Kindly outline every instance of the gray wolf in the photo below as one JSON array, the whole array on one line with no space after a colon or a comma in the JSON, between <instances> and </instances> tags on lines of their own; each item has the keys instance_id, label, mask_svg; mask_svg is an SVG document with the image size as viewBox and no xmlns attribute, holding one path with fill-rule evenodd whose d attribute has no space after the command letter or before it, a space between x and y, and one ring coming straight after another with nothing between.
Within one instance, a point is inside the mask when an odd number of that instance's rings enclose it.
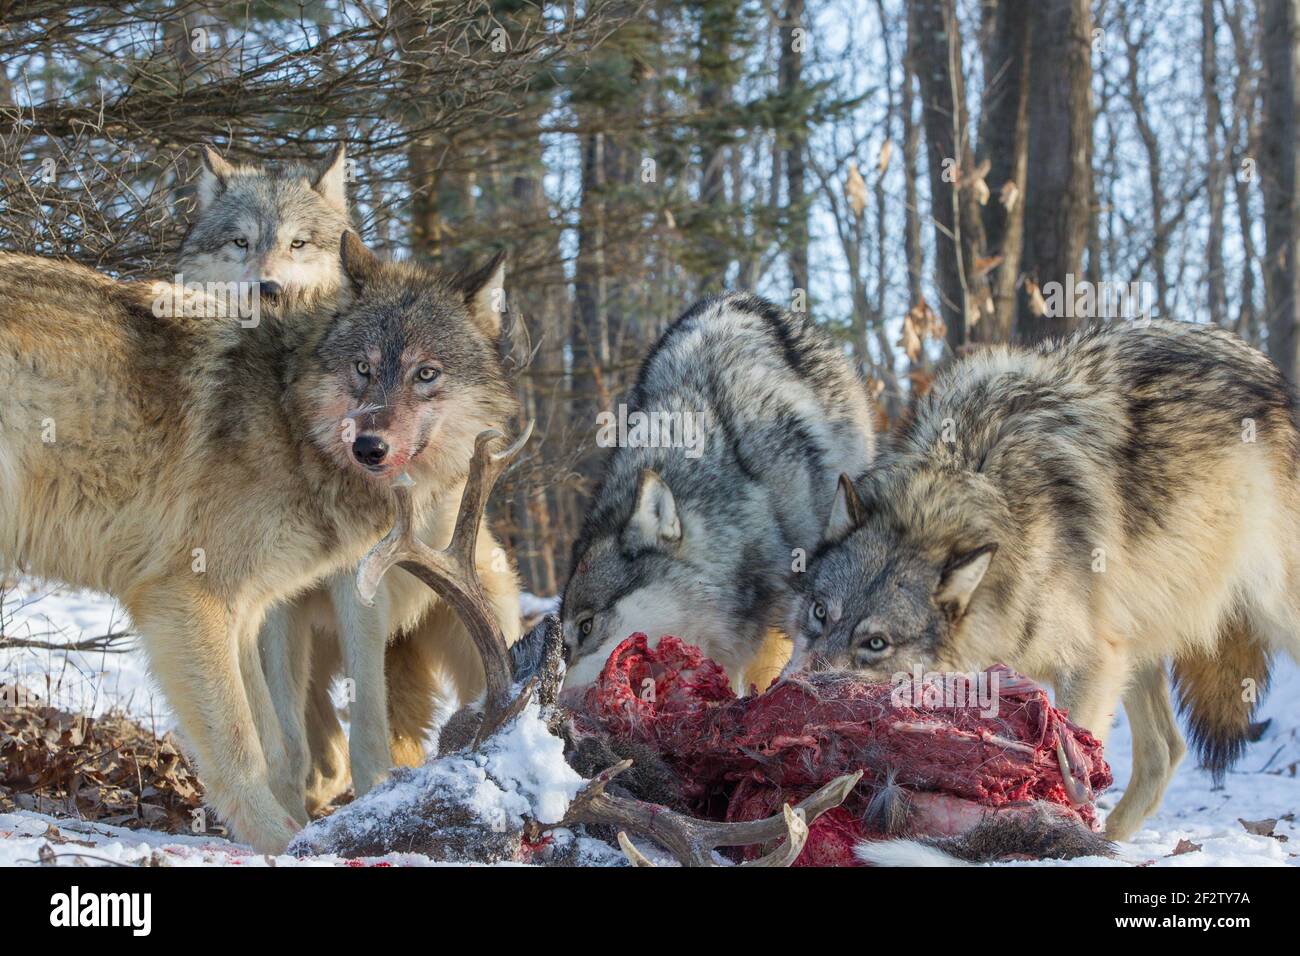
<instances>
[{"instance_id":1,"label":"gray wolf","mask_svg":"<svg viewBox=\"0 0 1300 956\"><path fill-rule=\"evenodd\" d=\"M1107 837L1124 840L1156 809L1185 748L1170 706L1165 668L1172 662L1180 698L1208 767L1220 775L1241 748L1258 689L1267 681L1268 657L1277 649L1300 652L1300 497L1297 493L1296 397L1268 359L1224 330L1158 320L1106 326L1030 351L996 348L965 358L940 377L893 448L857 482L842 478L823 543L799 586L801 597L789 622L796 649L790 667L852 667L882 679L914 669L961 672L1000 662L1051 685L1072 719L1104 740L1121 698L1133 727L1133 781L1107 820Z\"/></svg>"},{"instance_id":2,"label":"gray wolf","mask_svg":"<svg viewBox=\"0 0 1300 956\"><path fill-rule=\"evenodd\" d=\"M743 693L742 672L760 649L770 625L780 625L792 592L790 581L820 538L840 472L858 473L870 463L874 443L866 390L832 340L805 315L790 314L753 295L728 294L699 303L671 324L646 358L623 411L605 422L619 437L606 459L602 475L576 545L560 612L569 657L568 686L591 682L616 644L638 630L655 640L668 633L700 646L731 673L733 682Z\"/></svg>"},{"instance_id":3,"label":"gray wolf","mask_svg":"<svg viewBox=\"0 0 1300 956\"><path fill-rule=\"evenodd\" d=\"M386 577L374 609L357 602L350 573L340 573L291 603L271 610L261 637L264 667L285 735L296 791L293 810L298 821L329 804L352 783L360 796L395 763L413 764L422 761L424 740L441 716L480 693L483 681L479 659L459 619L427 587L405 574ZM290 165L279 167L233 166L208 147L203 152L198 215L183 245L178 268L186 280L261 281L263 300L279 314L308 309L323 296L347 291L337 255L322 261L314 250L337 240L350 221L345 184L346 157L341 144L319 169ZM480 576L510 641L519 635L518 585L510 562L486 528L480 530ZM505 262L499 257L479 273L456 280L478 290L469 312L476 325L460 334L500 336ZM457 487L437 489L421 536L438 547L448 539L460 492ZM351 732L346 742L329 690L340 671L352 679Z\"/></svg>"},{"instance_id":4,"label":"gray wolf","mask_svg":"<svg viewBox=\"0 0 1300 956\"><path fill-rule=\"evenodd\" d=\"M231 164L210 147L201 149L202 166L197 184L198 214L182 241L178 264L186 282L228 282L257 283L264 303L278 310L309 307L321 297L334 295L340 289L339 242L342 233L351 226L346 195L347 161L342 143L319 168L291 164L270 168Z\"/></svg>"},{"instance_id":5,"label":"gray wolf","mask_svg":"<svg viewBox=\"0 0 1300 956\"><path fill-rule=\"evenodd\" d=\"M210 803L239 836L266 853L282 850L295 830L284 743L261 667L256 638L267 609L331 574L352 566L392 523L390 479L401 468L414 477L418 499L463 480L477 433L509 412L513 399L503 380L485 372L497 360L488 336L464 336L472 292L412 265L381 263L348 231L341 244L342 266L355 295L349 305L248 327L226 320L158 314L149 285L120 283L69 262L0 254L0 386L8 397L0 412L0 563L12 569L113 594L131 614L150 665L197 760ZM381 391L410 380L399 403L381 401Z\"/></svg>"}]
</instances>

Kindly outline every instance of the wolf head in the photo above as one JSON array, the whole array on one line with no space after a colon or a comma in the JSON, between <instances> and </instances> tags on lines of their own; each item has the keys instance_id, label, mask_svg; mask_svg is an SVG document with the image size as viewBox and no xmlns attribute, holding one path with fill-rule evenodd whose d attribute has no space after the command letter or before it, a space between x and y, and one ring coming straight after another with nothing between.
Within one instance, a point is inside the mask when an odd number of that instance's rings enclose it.
<instances>
[{"instance_id":1,"label":"wolf head","mask_svg":"<svg viewBox=\"0 0 1300 956\"><path fill-rule=\"evenodd\" d=\"M955 669L970 665L962 637L977 615L994 613L975 597L997 590L985 577L999 553L999 517L1006 512L996 491L979 475L948 470L903 469L861 480L868 490L862 497L846 475L841 478L823 542L805 574L796 576L797 598L787 627L795 648L787 673L801 669L853 669L881 681L914 668Z\"/></svg>"},{"instance_id":2,"label":"wolf head","mask_svg":"<svg viewBox=\"0 0 1300 956\"><path fill-rule=\"evenodd\" d=\"M748 654L758 647L769 622L753 609L767 605L765 598L782 584L765 571L768 562L729 544L734 531L697 510L681 506L666 481L655 470L645 469L633 474L607 473L602 489L611 484L636 488L634 494L613 496L621 503L632 501L631 509L596 505L575 548L571 573L562 597L561 620L568 664L566 686L591 683L617 644L635 632L645 632L652 641L669 634L699 646L737 676Z\"/></svg>"},{"instance_id":3,"label":"wolf head","mask_svg":"<svg viewBox=\"0 0 1300 956\"><path fill-rule=\"evenodd\" d=\"M203 166L198 183L198 215L182 244L178 268L186 282L258 282L264 303L283 308L303 299L336 291L343 280L339 262L339 238L350 225L345 187L346 153L341 143L321 167L314 169L294 165L269 169L232 165L207 146L202 151Z\"/></svg>"},{"instance_id":4,"label":"wolf head","mask_svg":"<svg viewBox=\"0 0 1300 956\"><path fill-rule=\"evenodd\" d=\"M325 326L297 378L298 404L308 417L313 442L340 466L381 482L408 470L415 476L443 480L465 472L477 434L487 428L502 427L515 411L515 401L497 349L500 332L504 255L499 255L482 269L452 278L409 263L381 263L350 230L342 235L340 254L342 267L354 299Z\"/></svg>"}]
</instances>

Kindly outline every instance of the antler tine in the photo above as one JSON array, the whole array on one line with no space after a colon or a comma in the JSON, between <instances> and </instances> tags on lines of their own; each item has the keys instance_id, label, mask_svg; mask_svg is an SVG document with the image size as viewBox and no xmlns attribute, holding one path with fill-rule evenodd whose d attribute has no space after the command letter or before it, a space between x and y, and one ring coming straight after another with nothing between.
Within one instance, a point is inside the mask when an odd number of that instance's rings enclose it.
<instances>
[{"instance_id":1,"label":"antler tine","mask_svg":"<svg viewBox=\"0 0 1300 956\"><path fill-rule=\"evenodd\" d=\"M505 437L496 428L483 431L477 437L450 544L442 550L433 550L414 537L410 483L395 482L396 522L386 537L365 556L358 571L357 586L363 602L370 603L383 575L395 563L422 580L451 606L467 629L481 657L485 672L486 694L483 719L475 741L476 745L522 708L531 693L532 682L514 701L510 700L512 677L508 645L477 574L476 559L477 534L492 490L500 476L532 435L533 421L509 447L493 452L490 447Z\"/></svg>"},{"instance_id":2,"label":"antler tine","mask_svg":"<svg viewBox=\"0 0 1300 956\"><path fill-rule=\"evenodd\" d=\"M360 563L357 574L357 588L360 600L367 607L373 606L375 593L384 574L394 565L407 558L418 554L425 546L415 538L413 530L413 508L409 488L413 483L408 476L403 475L394 483L395 523L386 536L367 553Z\"/></svg>"},{"instance_id":3,"label":"antler tine","mask_svg":"<svg viewBox=\"0 0 1300 956\"><path fill-rule=\"evenodd\" d=\"M809 824L823 813L841 804L861 779L862 771L836 778L793 807L786 805L780 814L761 820L730 823L696 819L659 805L606 793L609 783L632 765L632 760L625 760L599 773L576 797L558 826L581 824L613 825L654 841L666 849L684 866L715 866L711 851L717 848L766 843L784 837L784 843L759 859L746 862L742 866L790 866L798 856L808 838ZM637 866L654 865L627 841L626 833L620 832L619 842L630 862Z\"/></svg>"}]
</instances>

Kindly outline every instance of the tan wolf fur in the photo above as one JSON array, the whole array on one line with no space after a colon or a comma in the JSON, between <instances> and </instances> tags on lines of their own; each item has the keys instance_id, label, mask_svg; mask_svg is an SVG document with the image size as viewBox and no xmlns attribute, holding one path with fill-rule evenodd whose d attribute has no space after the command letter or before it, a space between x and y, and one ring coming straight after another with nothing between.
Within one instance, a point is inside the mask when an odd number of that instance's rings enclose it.
<instances>
[{"instance_id":1,"label":"tan wolf fur","mask_svg":"<svg viewBox=\"0 0 1300 956\"><path fill-rule=\"evenodd\" d=\"M1126 839L1157 806L1185 748L1170 706L1166 669L1172 662L1195 739L1209 768L1220 775L1243 744L1255 698L1243 689L1266 681L1269 655L1279 649L1300 653L1300 501L1296 399L1275 366L1226 331L1162 321L1118 324L1085 332L1070 341L1029 351L992 349L959 362L941 377L895 445L856 485L843 479L824 544L801 583L803 594L790 623L796 646L794 666L848 666L884 679L913 669L971 671L1000 661L1051 685L1073 720L1105 739L1121 698L1132 723L1134 755L1132 782L1106 821L1108 837Z\"/></svg>"},{"instance_id":2,"label":"tan wolf fur","mask_svg":"<svg viewBox=\"0 0 1300 956\"><path fill-rule=\"evenodd\" d=\"M284 745L261 669L256 637L271 605L356 562L392 523L391 498L384 475L364 466L341 435L351 421L386 436L393 458L414 476L418 498L462 481L477 433L506 414L514 402L503 382L481 371L495 354L487 338L449 343L449 332L467 323L466 293L441 277L408 265L382 265L348 232L343 243L344 268L358 290L356 302L332 312L243 327L238 322L157 314L154 289L114 281L71 263L0 253L0 441L0 558L8 568L111 593L128 609L154 673L176 714L216 811L259 851L281 851L294 831ZM384 380L435 364L442 369L424 405L359 415L356 361L369 361Z\"/></svg>"},{"instance_id":3,"label":"tan wolf fur","mask_svg":"<svg viewBox=\"0 0 1300 956\"><path fill-rule=\"evenodd\" d=\"M441 715L482 692L482 667L464 628L427 587L402 572L385 577L374 608L364 608L357 602L350 573L341 573L293 603L271 611L261 637L264 667L285 735L295 793L291 808L300 822L331 803L353 781L359 796L379 780L393 763L416 764L423 759L425 740ZM204 149L199 185L200 213L183 246L180 265L183 276L220 281L274 280L280 291L270 302L280 313L305 308L321 295L337 291L343 282L337 256L325 263L312 250L342 233L348 219L345 148L341 144L320 169L232 166L210 148ZM518 586L512 566L486 527L479 534L480 576L510 641L519 635ZM499 336L504 270L499 260L478 278L483 287L473 306L475 320L493 336ZM423 538L435 547L446 543L460 494L460 487L439 490L431 503ZM351 735L346 742L329 692L340 671L352 678Z\"/></svg>"}]
</instances>

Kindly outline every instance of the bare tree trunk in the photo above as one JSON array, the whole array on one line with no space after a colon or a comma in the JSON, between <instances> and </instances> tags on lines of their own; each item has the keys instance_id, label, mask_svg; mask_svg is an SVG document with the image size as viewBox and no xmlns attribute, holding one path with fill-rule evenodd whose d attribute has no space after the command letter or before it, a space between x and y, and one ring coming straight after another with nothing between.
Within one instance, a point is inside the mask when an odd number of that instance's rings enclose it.
<instances>
[{"instance_id":1,"label":"bare tree trunk","mask_svg":"<svg viewBox=\"0 0 1300 956\"><path fill-rule=\"evenodd\" d=\"M1032 6L1030 29L1033 37L1028 112L1030 134L1025 196L1025 240L1022 270L1042 287L1054 282L1065 285L1067 275L1081 276L1087 242L1092 198L1091 17L1087 0L1037 0ZM1037 316L1023 295L1016 326L1017 339L1029 343L1068 333L1080 323L1068 314Z\"/></svg>"},{"instance_id":2,"label":"bare tree trunk","mask_svg":"<svg viewBox=\"0 0 1300 956\"><path fill-rule=\"evenodd\" d=\"M1264 270L1269 354L1290 382L1295 382L1300 360L1296 350L1300 349L1300 297L1297 283L1300 278L1300 206L1297 201L1297 163L1300 153L1297 149L1297 91L1300 87L1300 53L1296 50L1300 37L1300 0L1263 0L1262 21L1264 78L1261 170L1264 199L1265 231L1267 251Z\"/></svg>"},{"instance_id":3,"label":"bare tree trunk","mask_svg":"<svg viewBox=\"0 0 1300 956\"><path fill-rule=\"evenodd\" d=\"M1169 231L1165 219L1165 199L1162 184L1161 155L1158 137L1149 119L1144 93L1139 80L1142 70L1139 51L1150 40L1150 32L1144 29L1138 37L1125 36L1127 63L1126 78L1127 100L1146 155L1151 208L1151 226L1152 240L1151 261L1155 276L1157 289L1156 313L1167 315L1169 294L1167 264L1169 240Z\"/></svg>"},{"instance_id":4,"label":"bare tree trunk","mask_svg":"<svg viewBox=\"0 0 1300 956\"><path fill-rule=\"evenodd\" d=\"M1224 254L1225 184L1225 151L1220 141L1222 110L1218 87L1219 79L1218 70L1214 0L1202 0L1202 77L1206 108L1207 187L1209 218L1206 251L1208 307L1211 322L1222 327L1227 324L1227 299Z\"/></svg>"},{"instance_id":5,"label":"bare tree trunk","mask_svg":"<svg viewBox=\"0 0 1300 956\"><path fill-rule=\"evenodd\" d=\"M936 250L935 267L949 343L955 351L969 341L968 316L981 307L986 284L975 277L974 263L984 245L981 208L970 185L975 164L969 137L959 28L953 0L915 0L912 6L916 19L914 62L922 94Z\"/></svg>"},{"instance_id":6,"label":"bare tree trunk","mask_svg":"<svg viewBox=\"0 0 1300 956\"><path fill-rule=\"evenodd\" d=\"M1248 157L1258 155L1259 126L1258 119L1259 80L1254 66L1258 60L1259 38L1259 20L1254 21L1255 30L1247 30L1245 10L1238 5L1230 11L1227 21L1232 36L1236 72L1233 94L1232 123L1225 133L1225 144L1230 154L1229 169L1233 184L1239 231L1243 247L1240 299L1236 330L1245 340L1257 345L1261 344L1258 314L1255 305L1255 267L1260 258L1255 244L1251 203L1252 183L1240 170Z\"/></svg>"},{"instance_id":7,"label":"bare tree trunk","mask_svg":"<svg viewBox=\"0 0 1300 956\"><path fill-rule=\"evenodd\" d=\"M1002 258L991 274L992 315L985 314L970 336L977 342L1010 342L1017 309L1016 283L1019 275L1023 241L1025 183L1028 149L1028 72L1032 50L1029 26L1031 0L989 0L984 7L987 42L984 59L985 94L981 119L980 154L991 163L987 181L992 194L983 211L987 258Z\"/></svg>"},{"instance_id":8,"label":"bare tree trunk","mask_svg":"<svg viewBox=\"0 0 1300 956\"><path fill-rule=\"evenodd\" d=\"M596 414L608 404L603 374L610 364L609 326L608 322L605 257L605 183L606 169L604 132L585 135L582 146L582 181L578 231L578 250L575 268L574 297L574 315L570 338L574 396L571 418L581 433L593 433ZM585 455L579 468L584 476L591 477L596 469L592 455Z\"/></svg>"},{"instance_id":9,"label":"bare tree trunk","mask_svg":"<svg viewBox=\"0 0 1300 956\"><path fill-rule=\"evenodd\" d=\"M802 77L803 46L806 41L802 21L804 14L804 0L788 0L782 19L780 39L779 85L792 113L786 135L785 163L787 191L788 237L788 259L792 288L807 291L809 287L809 237L808 214L805 187L805 155L807 136Z\"/></svg>"},{"instance_id":10,"label":"bare tree trunk","mask_svg":"<svg viewBox=\"0 0 1300 956\"><path fill-rule=\"evenodd\" d=\"M700 207L704 221L696 223L692 233L701 240L697 253L699 257L697 293L702 294L716 293L723 287L731 261L726 205L725 176L729 146L731 121L728 107L732 100L731 40L739 28L738 18L739 8L736 0L702 4L697 63L700 93L698 106L705 125L701 130Z\"/></svg>"},{"instance_id":11,"label":"bare tree trunk","mask_svg":"<svg viewBox=\"0 0 1300 956\"><path fill-rule=\"evenodd\" d=\"M901 105L903 128L903 145L905 220L904 246L908 269L908 306L917 305L923 297L922 286L924 270L924 260L917 180L917 170L920 158L920 139L921 125L916 121L914 99L915 69L913 46L915 40L914 5L909 4L907 44Z\"/></svg>"}]
</instances>

